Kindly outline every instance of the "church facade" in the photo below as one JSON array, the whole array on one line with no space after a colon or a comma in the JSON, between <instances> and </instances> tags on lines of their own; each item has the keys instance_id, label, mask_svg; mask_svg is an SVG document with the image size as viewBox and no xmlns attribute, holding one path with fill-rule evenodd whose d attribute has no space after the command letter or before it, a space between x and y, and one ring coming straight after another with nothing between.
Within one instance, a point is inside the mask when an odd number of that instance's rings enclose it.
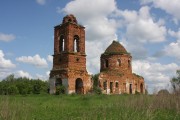
<instances>
[{"instance_id":1,"label":"church facade","mask_svg":"<svg viewBox=\"0 0 180 120\"><path fill-rule=\"evenodd\" d=\"M145 94L145 91L144 78L134 73L132 73L132 67L131 63L132 61L132 57L120 43L116 41L113 41L112 43L105 51L101 56L100 61L100 65L99 86L104 94L125 94L123 93L131 94L135 94L136 92Z\"/></svg>"},{"instance_id":2,"label":"church facade","mask_svg":"<svg viewBox=\"0 0 180 120\"><path fill-rule=\"evenodd\" d=\"M49 81L50 85L50 94L56 93L57 86L63 85L66 89L65 93L69 94L74 93L81 94L85 94L92 90L92 86L93 86L92 82L91 77L88 73L86 67L86 63L85 40L85 28L77 22L76 18L72 15L68 15L63 18L62 24L58 25L54 27L54 46L53 63L53 67L50 73ZM132 58L131 56L121 44L114 40L113 42L106 50L101 56L100 60L101 64L99 79L99 86L102 90L104 94L120 94L124 93L133 94L136 92L145 93L144 81L143 77L137 75L132 73L132 68L131 64Z\"/></svg>"}]
</instances>

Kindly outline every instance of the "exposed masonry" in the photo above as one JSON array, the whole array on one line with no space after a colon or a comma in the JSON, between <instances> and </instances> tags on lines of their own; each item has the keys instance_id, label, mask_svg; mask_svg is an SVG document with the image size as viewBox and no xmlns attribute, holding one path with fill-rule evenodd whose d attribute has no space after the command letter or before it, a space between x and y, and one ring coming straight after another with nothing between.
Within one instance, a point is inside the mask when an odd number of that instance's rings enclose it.
<instances>
[{"instance_id":1,"label":"exposed masonry","mask_svg":"<svg viewBox=\"0 0 180 120\"><path fill-rule=\"evenodd\" d=\"M68 15L63 18L62 24L58 25L54 27L54 48L53 63L53 67L50 73L50 94L54 94L56 91L56 86L61 85L65 86L67 94L77 93L81 94L85 94L89 92L92 88L91 76L88 73L86 69L86 64L85 41L85 27L79 25L76 19L73 15ZM113 94L130 93L134 94L136 90L137 91L145 94L144 81L143 77L138 76L132 73L132 69L131 65L132 57L120 43L114 41L106 50L101 56L101 66L99 80L99 86L103 91L103 93L108 94Z\"/></svg>"},{"instance_id":2,"label":"exposed masonry","mask_svg":"<svg viewBox=\"0 0 180 120\"><path fill-rule=\"evenodd\" d=\"M54 48L53 63L53 67L50 74L50 93L52 94L56 92L56 86L59 85L64 85L66 88L66 93L70 94L73 93L78 93L85 94L89 91L90 91L92 85L91 81L91 77L87 72L86 67L86 63L85 42L85 27L82 26L78 24L76 18L72 15L68 15L64 17L62 24L58 25L54 27Z\"/></svg>"},{"instance_id":3,"label":"exposed masonry","mask_svg":"<svg viewBox=\"0 0 180 120\"><path fill-rule=\"evenodd\" d=\"M140 93L145 93L144 78L135 74L132 73L132 64L131 66L132 57L120 43L116 41L113 41L112 43L105 51L101 56L100 60L101 64L99 79L99 86L103 91L103 93L108 94L120 94L124 93L131 94L135 94L136 91Z\"/></svg>"}]
</instances>

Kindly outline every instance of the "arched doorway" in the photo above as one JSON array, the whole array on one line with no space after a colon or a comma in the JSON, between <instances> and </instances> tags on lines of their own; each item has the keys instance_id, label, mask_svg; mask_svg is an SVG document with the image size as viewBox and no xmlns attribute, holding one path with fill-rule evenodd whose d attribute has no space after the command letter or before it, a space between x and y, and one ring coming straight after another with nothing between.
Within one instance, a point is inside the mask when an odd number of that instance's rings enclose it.
<instances>
[{"instance_id":1,"label":"arched doorway","mask_svg":"<svg viewBox=\"0 0 180 120\"><path fill-rule=\"evenodd\" d=\"M143 84L141 82L140 89L140 93L143 93Z\"/></svg>"},{"instance_id":2,"label":"arched doorway","mask_svg":"<svg viewBox=\"0 0 180 120\"><path fill-rule=\"evenodd\" d=\"M56 91L56 95L63 94L65 93L65 88L63 87L62 80L61 78L56 78L55 85Z\"/></svg>"},{"instance_id":3,"label":"arched doorway","mask_svg":"<svg viewBox=\"0 0 180 120\"><path fill-rule=\"evenodd\" d=\"M84 93L83 82L81 78L77 78L76 80L75 89L77 94L83 94Z\"/></svg>"},{"instance_id":4,"label":"arched doorway","mask_svg":"<svg viewBox=\"0 0 180 120\"><path fill-rule=\"evenodd\" d=\"M62 79L61 78L57 78L55 84L55 86L62 86Z\"/></svg>"}]
</instances>

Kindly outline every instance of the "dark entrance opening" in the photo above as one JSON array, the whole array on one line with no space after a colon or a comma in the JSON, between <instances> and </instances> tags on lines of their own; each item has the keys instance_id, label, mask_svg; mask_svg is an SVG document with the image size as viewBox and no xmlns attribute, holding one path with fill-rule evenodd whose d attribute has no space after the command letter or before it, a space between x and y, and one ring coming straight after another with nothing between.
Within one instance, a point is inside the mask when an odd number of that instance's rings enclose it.
<instances>
[{"instance_id":1,"label":"dark entrance opening","mask_svg":"<svg viewBox=\"0 0 180 120\"><path fill-rule=\"evenodd\" d=\"M113 93L113 82L110 82L110 93Z\"/></svg>"},{"instance_id":2,"label":"dark entrance opening","mask_svg":"<svg viewBox=\"0 0 180 120\"><path fill-rule=\"evenodd\" d=\"M106 90L107 88L107 81L103 82L103 89Z\"/></svg>"},{"instance_id":3,"label":"dark entrance opening","mask_svg":"<svg viewBox=\"0 0 180 120\"><path fill-rule=\"evenodd\" d=\"M129 87L129 93L132 94L132 84L130 84Z\"/></svg>"},{"instance_id":4,"label":"dark entrance opening","mask_svg":"<svg viewBox=\"0 0 180 120\"><path fill-rule=\"evenodd\" d=\"M75 89L77 94L83 94L84 92L83 83L82 79L78 78L76 80Z\"/></svg>"},{"instance_id":5,"label":"dark entrance opening","mask_svg":"<svg viewBox=\"0 0 180 120\"><path fill-rule=\"evenodd\" d=\"M57 78L55 84L55 86L62 86L62 79L61 78Z\"/></svg>"},{"instance_id":6,"label":"dark entrance opening","mask_svg":"<svg viewBox=\"0 0 180 120\"><path fill-rule=\"evenodd\" d=\"M62 80L61 78L57 78L55 84L56 89L56 93L57 95L62 94L66 93L65 92L65 88L63 87Z\"/></svg>"},{"instance_id":7,"label":"dark entrance opening","mask_svg":"<svg viewBox=\"0 0 180 120\"><path fill-rule=\"evenodd\" d=\"M143 84L141 82L140 89L140 93L143 93Z\"/></svg>"}]
</instances>

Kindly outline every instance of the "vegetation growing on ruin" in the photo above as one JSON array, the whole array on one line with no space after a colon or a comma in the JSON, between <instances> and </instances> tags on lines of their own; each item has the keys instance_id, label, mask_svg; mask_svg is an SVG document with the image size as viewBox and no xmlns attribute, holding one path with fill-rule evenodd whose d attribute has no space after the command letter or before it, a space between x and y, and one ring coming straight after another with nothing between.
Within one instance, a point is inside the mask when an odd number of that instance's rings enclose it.
<instances>
[{"instance_id":1,"label":"vegetation growing on ruin","mask_svg":"<svg viewBox=\"0 0 180 120\"><path fill-rule=\"evenodd\" d=\"M132 74L136 76L139 78L143 78L143 77L135 73Z\"/></svg>"}]
</instances>

